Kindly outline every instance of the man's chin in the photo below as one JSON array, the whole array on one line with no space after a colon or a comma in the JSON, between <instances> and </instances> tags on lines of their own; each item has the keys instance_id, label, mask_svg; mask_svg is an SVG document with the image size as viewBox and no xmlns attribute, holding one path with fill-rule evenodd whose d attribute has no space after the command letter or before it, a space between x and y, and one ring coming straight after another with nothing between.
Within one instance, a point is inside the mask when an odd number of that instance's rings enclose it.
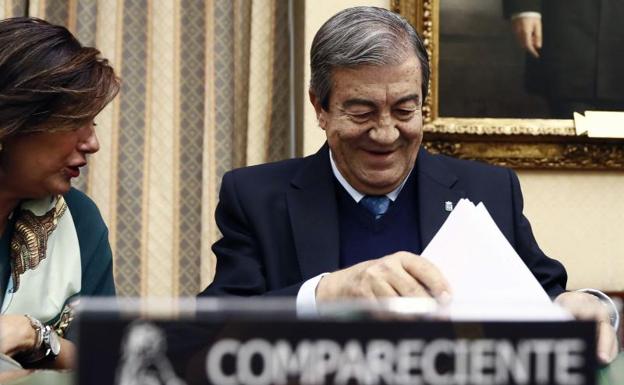
<instances>
[{"instance_id":1,"label":"man's chin","mask_svg":"<svg viewBox=\"0 0 624 385\"><path fill-rule=\"evenodd\" d=\"M360 182L360 187L356 189L364 194L369 195L384 195L389 193L396 189L402 182L402 178L385 179L370 177Z\"/></svg>"}]
</instances>

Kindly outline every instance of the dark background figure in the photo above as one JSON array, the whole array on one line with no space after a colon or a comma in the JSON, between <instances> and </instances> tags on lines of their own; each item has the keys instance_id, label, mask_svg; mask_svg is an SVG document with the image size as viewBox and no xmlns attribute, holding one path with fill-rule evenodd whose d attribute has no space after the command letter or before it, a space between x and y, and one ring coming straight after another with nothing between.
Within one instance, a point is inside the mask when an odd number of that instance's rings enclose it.
<instances>
[{"instance_id":1,"label":"dark background figure","mask_svg":"<svg viewBox=\"0 0 624 385\"><path fill-rule=\"evenodd\" d=\"M527 52L526 84L528 91L545 96L549 103L553 118L571 119L573 111L582 112L589 110L624 110L624 29L621 24L624 19L624 1L617 0L503 0L504 15L512 20L512 27L521 45Z\"/></svg>"},{"instance_id":2,"label":"dark background figure","mask_svg":"<svg viewBox=\"0 0 624 385\"><path fill-rule=\"evenodd\" d=\"M516 44L513 34L509 31L509 21L501 18L502 4L500 0L482 0L466 2L465 0L445 0L440 3L439 42L439 66L433 70L439 72L438 92L439 104L439 115L443 117L489 118L523 118L536 119L549 117L549 110L546 101L529 93L524 86L524 50Z\"/></svg>"}]
</instances>

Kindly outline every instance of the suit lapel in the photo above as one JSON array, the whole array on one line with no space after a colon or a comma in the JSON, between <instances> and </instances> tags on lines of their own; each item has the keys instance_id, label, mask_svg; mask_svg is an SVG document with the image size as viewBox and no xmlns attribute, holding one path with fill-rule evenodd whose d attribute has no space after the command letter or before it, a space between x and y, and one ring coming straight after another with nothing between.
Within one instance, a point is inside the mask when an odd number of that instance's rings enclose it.
<instances>
[{"instance_id":1,"label":"suit lapel","mask_svg":"<svg viewBox=\"0 0 624 385\"><path fill-rule=\"evenodd\" d=\"M308 162L295 176L287 193L287 200L295 247L303 279L305 280L324 272L331 272L339 269L339 236L338 213L332 172L329 160L329 154L327 144L316 154L309 158Z\"/></svg>"},{"instance_id":2,"label":"suit lapel","mask_svg":"<svg viewBox=\"0 0 624 385\"><path fill-rule=\"evenodd\" d=\"M446 202L451 202L454 207L461 198L465 197L465 192L456 188L457 178L455 174L444 165L440 158L433 156L423 149L421 149L417 157L416 168L418 180L418 192L420 220L421 242L423 251L442 225L450 213L446 208Z\"/></svg>"},{"instance_id":3,"label":"suit lapel","mask_svg":"<svg viewBox=\"0 0 624 385\"><path fill-rule=\"evenodd\" d=\"M339 267L339 236L338 213L333 176L329 159L328 146L324 145L295 176L287 193L288 208L296 251L303 279L306 280L321 273L336 271ZM417 172L421 241L424 250L449 215L446 209L446 202L450 202L455 206L459 200L465 196L465 192L456 187L457 177L440 159L421 149L417 159L415 171Z\"/></svg>"}]
</instances>

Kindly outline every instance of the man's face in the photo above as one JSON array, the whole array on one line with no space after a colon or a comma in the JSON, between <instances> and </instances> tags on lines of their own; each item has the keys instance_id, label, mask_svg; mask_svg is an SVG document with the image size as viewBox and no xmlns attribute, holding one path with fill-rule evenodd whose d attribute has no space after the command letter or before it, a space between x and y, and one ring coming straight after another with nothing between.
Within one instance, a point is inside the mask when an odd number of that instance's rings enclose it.
<instances>
[{"instance_id":1,"label":"man's face","mask_svg":"<svg viewBox=\"0 0 624 385\"><path fill-rule=\"evenodd\" d=\"M419 60L414 56L409 56L401 65L365 66L335 69L332 74L333 82L328 111L321 108L320 102L313 93L311 99L316 111L320 126L325 131L336 165L349 184L362 193L370 195L380 195L385 194L397 188L413 167L422 138L422 94L421 90L422 78Z\"/></svg>"}]
</instances>

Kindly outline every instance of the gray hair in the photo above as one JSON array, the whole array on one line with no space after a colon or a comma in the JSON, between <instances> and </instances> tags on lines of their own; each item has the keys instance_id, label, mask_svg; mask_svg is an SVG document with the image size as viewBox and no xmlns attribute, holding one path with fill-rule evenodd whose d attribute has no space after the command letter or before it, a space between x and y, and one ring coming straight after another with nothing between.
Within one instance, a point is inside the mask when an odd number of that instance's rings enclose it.
<instances>
[{"instance_id":1,"label":"gray hair","mask_svg":"<svg viewBox=\"0 0 624 385\"><path fill-rule=\"evenodd\" d=\"M318 98L323 109L328 110L332 83L332 70L337 67L352 67L360 65L371 65L376 66L401 64L411 54L410 47L420 62L422 75L422 95L423 101L427 94L430 71L427 53L420 38L412 26L403 18L399 15L386 9L375 7L361 6L346 9L338 13L324 23L313 39L310 56L311 68L311 76L310 89Z\"/></svg>"}]
</instances>

